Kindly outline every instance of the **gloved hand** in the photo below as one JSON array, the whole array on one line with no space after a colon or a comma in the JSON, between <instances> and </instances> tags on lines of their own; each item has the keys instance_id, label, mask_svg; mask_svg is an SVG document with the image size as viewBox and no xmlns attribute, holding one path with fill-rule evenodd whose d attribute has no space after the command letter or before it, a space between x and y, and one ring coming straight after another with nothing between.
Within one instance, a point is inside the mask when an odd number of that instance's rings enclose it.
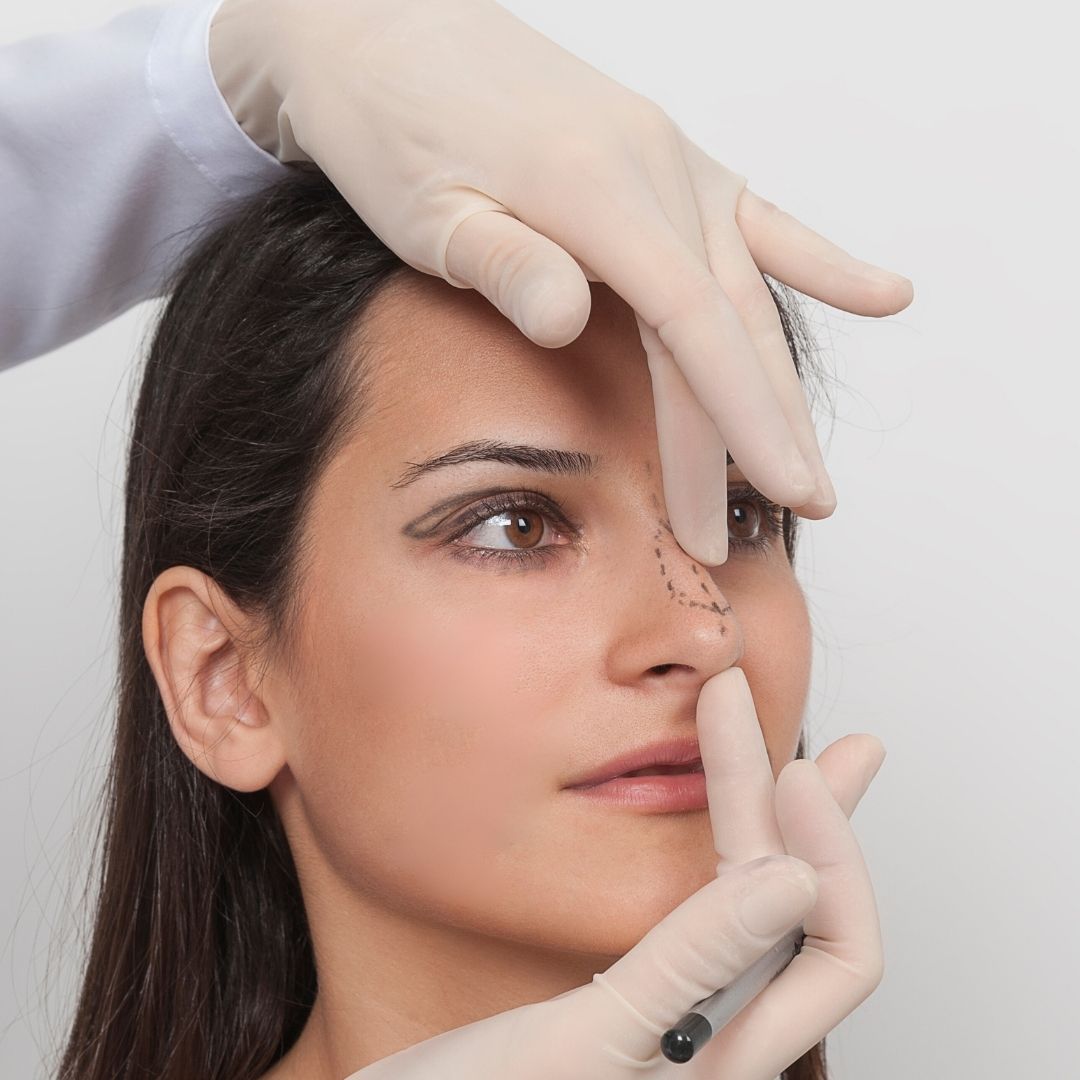
<instances>
[{"instance_id":1,"label":"gloved hand","mask_svg":"<svg viewBox=\"0 0 1080 1080\"><path fill-rule=\"evenodd\" d=\"M727 560L727 452L764 496L809 518L827 518L836 506L808 407L760 269L797 290L855 314L882 316L902 310L912 300L911 282L855 259L748 190L745 180L705 154L653 102L615 82L489 0L224 0L211 23L210 56L215 78L239 123L253 140L283 161L314 160L385 244L412 267L481 293L536 344L557 348L575 339L589 319L591 281L603 280L635 310L651 371L665 500L675 538L689 555L711 567Z\"/></svg>"},{"instance_id":2,"label":"gloved hand","mask_svg":"<svg viewBox=\"0 0 1080 1080\"><path fill-rule=\"evenodd\" d=\"M873 735L849 735L833 743L816 759L788 762L775 781L744 671L733 666L707 680L697 704L697 727L716 851L722 856L716 877L666 916L632 949L590 983L546 1001L525 1005L437 1035L364 1067L346 1080L585 1080L772 1080L830 1031L877 987L883 972L882 945L872 884L848 819L880 767L885 749ZM698 1002L737 977L801 920L806 941L789 966L685 1064L671 1063L660 1051L660 1036Z\"/></svg>"}]
</instances>

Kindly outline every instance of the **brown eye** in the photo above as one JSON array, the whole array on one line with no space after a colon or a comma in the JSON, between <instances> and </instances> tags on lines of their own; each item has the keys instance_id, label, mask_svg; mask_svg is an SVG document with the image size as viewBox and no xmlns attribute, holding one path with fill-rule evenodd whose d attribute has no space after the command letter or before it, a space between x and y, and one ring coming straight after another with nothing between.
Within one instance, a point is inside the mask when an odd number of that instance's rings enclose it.
<instances>
[{"instance_id":1,"label":"brown eye","mask_svg":"<svg viewBox=\"0 0 1080 1080\"><path fill-rule=\"evenodd\" d=\"M498 515L493 519L498 527L507 529L506 534L516 548L526 549L535 547L544 534L544 519L539 513L529 510L508 512Z\"/></svg>"},{"instance_id":2,"label":"brown eye","mask_svg":"<svg viewBox=\"0 0 1080 1080\"><path fill-rule=\"evenodd\" d=\"M516 507L494 512L490 512L469 529L458 541L468 539L468 545L507 552L532 550L540 546L545 534L545 527L548 517L542 512L524 507ZM555 535L559 534L554 530L550 530Z\"/></svg>"},{"instance_id":3,"label":"brown eye","mask_svg":"<svg viewBox=\"0 0 1080 1080\"><path fill-rule=\"evenodd\" d=\"M728 489L728 519L729 537L731 545L749 552L754 550L767 555L774 542L784 534L784 509L766 498L755 488L744 484L738 489Z\"/></svg>"},{"instance_id":4,"label":"brown eye","mask_svg":"<svg viewBox=\"0 0 1080 1080\"><path fill-rule=\"evenodd\" d=\"M539 563L558 556L560 549L574 546L584 527L568 517L557 502L549 496L537 492L499 493L470 507L445 543L453 549L455 557L481 561L495 560L494 565L502 563L524 569L531 563Z\"/></svg>"},{"instance_id":5,"label":"brown eye","mask_svg":"<svg viewBox=\"0 0 1080 1080\"><path fill-rule=\"evenodd\" d=\"M749 498L732 499L729 505L729 534L740 540L749 541L757 539L764 530L764 516L762 508Z\"/></svg>"}]
</instances>

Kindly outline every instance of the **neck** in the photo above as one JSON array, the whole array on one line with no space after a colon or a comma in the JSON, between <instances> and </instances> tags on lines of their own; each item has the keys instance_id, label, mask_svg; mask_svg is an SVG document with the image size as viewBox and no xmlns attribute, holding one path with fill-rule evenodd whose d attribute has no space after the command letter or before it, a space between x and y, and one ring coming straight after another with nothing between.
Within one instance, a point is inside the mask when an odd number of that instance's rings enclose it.
<instances>
[{"instance_id":1,"label":"neck","mask_svg":"<svg viewBox=\"0 0 1080 1080\"><path fill-rule=\"evenodd\" d=\"M325 881L304 890L318 973L319 994L309 1020L296 1044L263 1080L340 1080L374 1062L444 1032L523 1005L546 1000L589 982L595 972L606 970L616 958L552 951L435 921L421 913L392 908L369 895L359 896L338 882Z\"/></svg>"}]
</instances>

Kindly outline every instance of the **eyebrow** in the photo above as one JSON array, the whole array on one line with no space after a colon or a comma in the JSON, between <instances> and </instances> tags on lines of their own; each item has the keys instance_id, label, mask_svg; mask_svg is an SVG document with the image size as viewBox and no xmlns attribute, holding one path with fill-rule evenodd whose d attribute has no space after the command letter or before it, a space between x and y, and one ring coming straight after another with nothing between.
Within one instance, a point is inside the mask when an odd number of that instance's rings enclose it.
<instances>
[{"instance_id":1,"label":"eyebrow","mask_svg":"<svg viewBox=\"0 0 1080 1080\"><path fill-rule=\"evenodd\" d=\"M417 463L408 463L410 467L389 486L393 489L400 489L413 483L422 476L441 468L459 464L481 461L491 461L554 474L573 475L590 475L596 471L601 459L582 451L571 451L508 443L498 440L474 440L456 446L442 453ZM726 455L726 465L735 464L729 450Z\"/></svg>"},{"instance_id":2,"label":"eyebrow","mask_svg":"<svg viewBox=\"0 0 1080 1080\"><path fill-rule=\"evenodd\" d=\"M471 462L490 461L553 474L576 475L591 475L598 468L601 459L582 451L557 449L509 443L498 440L475 440L461 444L421 462L408 463L410 467L389 487L399 489L413 483L421 477L442 468Z\"/></svg>"}]
</instances>

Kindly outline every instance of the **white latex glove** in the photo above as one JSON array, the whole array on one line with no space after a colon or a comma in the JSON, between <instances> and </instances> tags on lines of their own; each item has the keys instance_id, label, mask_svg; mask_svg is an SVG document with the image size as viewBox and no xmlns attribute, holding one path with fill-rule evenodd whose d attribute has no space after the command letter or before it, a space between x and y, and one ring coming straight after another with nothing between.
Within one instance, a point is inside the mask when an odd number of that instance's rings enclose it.
<instances>
[{"instance_id":1,"label":"white latex glove","mask_svg":"<svg viewBox=\"0 0 1080 1080\"><path fill-rule=\"evenodd\" d=\"M788 762L775 781L747 681L741 668L729 668L704 683L697 705L697 726L716 851L722 856L717 878L689 897L649 931L637 945L591 982L547 1001L522 1006L443 1033L377 1061L346 1080L592 1080L773 1080L857 1007L880 984L883 956L875 899L869 875L848 819L881 765L885 749L873 735L849 735L832 744L816 759ZM686 1063L670 1063L660 1051L660 1036L697 1003L738 976L801 920L806 941L789 966Z\"/></svg>"},{"instance_id":2,"label":"white latex glove","mask_svg":"<svg viewBox=\"0 0 1080 1080\"><path fill-rule=\"evenodd\" d=\"M749 191L745 180L699 150L655 103L605 76L490 0L224 0L211 25L210 52L214 75L237 120L254 141L284 161L314 160L383 242L412 267L481 293L538 345L560 348L576 338L590 316L589 280L603 280L635 310L651 371L665 500L675 538L689 555L712 567L728 557L726 450L763 495L809 518L828 517L836 507L809 410L761 272L836 307L871 317L895 313L911 303L911 282L859 261Z\"/></svg>"}]
</instances>

